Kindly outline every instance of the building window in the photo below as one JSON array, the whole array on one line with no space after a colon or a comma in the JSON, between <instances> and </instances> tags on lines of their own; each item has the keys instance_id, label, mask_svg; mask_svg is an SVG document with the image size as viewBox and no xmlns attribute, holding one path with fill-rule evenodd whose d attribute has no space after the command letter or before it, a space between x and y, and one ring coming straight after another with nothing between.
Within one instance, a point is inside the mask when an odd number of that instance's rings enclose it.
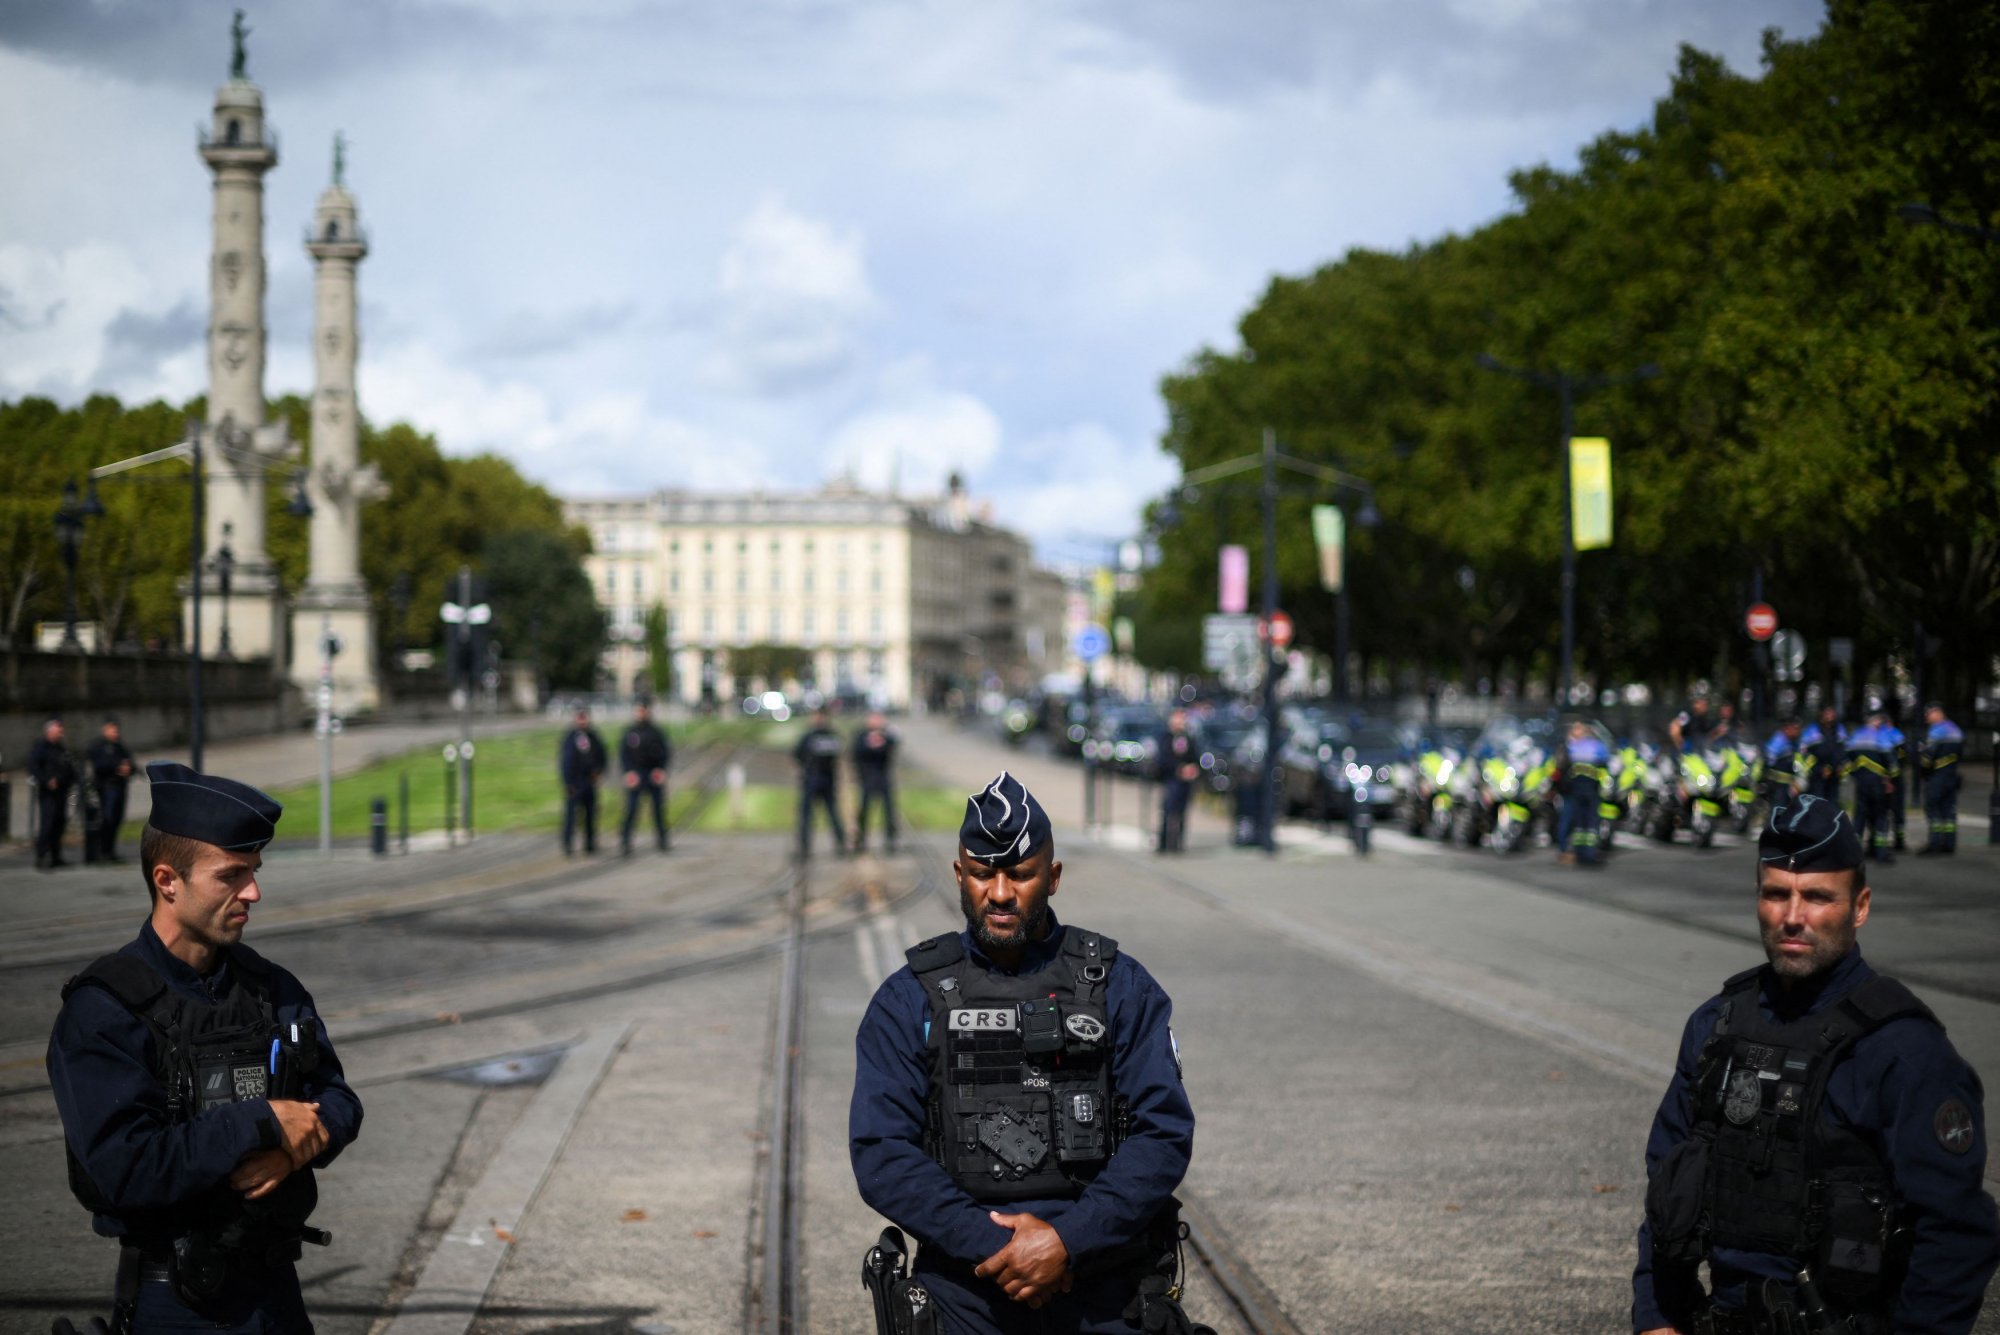
<instances>
[{"instance_id":1,"label":"building window","mask_svg":"<svg viewBox=\"0 0 2000 1335\"><path fill-rule=\"evenodd\" d=\"M838 610L836 614L836 635L840 640L845 641L849 632L849 618L847 610L843 608Z\"/></svg>"},{"instance_id":2,"label":"building window","mask_svg":"<svg viewBox=\"0 0 2000 1335\"><path fill-rule=\"evenodd\" d=\"M644 567L634 567L632 571L632 591L635 597L642 595L644 590Z\"/></svg>"},{"instance_id":3,"label":"building window","mask_svg":"<svg viewBox=\"0 0 2000 1335\"><path fill-rule=\"evenodd\" d=\"M749 621L749 613L744 610L738 610L736 617L736 632L739 642L747 642Z\"/></svg>"},{"instance_id":4,"label":"building window","mask_svg":"<svg viewBox=\"0 0 2000 1335\"><path fill-rule=\"evenodd\" d=\"M781 540L773 536L769 543L769 550L774 556L780 553L781 549Z\"/></svg>"},{"instance_id":5,"label":"building window","mask_svg":"<svg viewBox=\"0 0 2000 1335\"><path fill-rule=\"evenodd\" d=\"M770 588L773 593L782 592L782 572L774 567L770 573Z\"/></svg>"},{"instance_id":6,"label":"building window","mask_svg":"<svg viewBox=\"0 0 2000 1335\"><path fill-rule=\"evenodd\" d=\"M669 591L677 594L680 590L680 575L678 570L670 572L669 579Z\"/></svg>"},{"instance_id":7,"label":"building window","mask_svg":"<svg viewBox=\"0 0 2000 1335\"><path fill-rule=\"evenodd\" d=\"M883 586L883 572L878 568L870 571L870 592L881 593Z\"/></svg>"},{"instance_id":8,"label":"building window","mask_svg":"<svg viewBox=\"0 0 2000 1335\"><path fill-rule=\"evenodd\" d=\"M704 637L713 637L715 618L713 609L704 609L702 619L702 629Z\"/></svg>"},{"instance_id":9,"label":"building window","mask_svg":"<svg viewBox=\"0 0 2000 1335\"><path fill-rule=\"evenodd\" d=\"M669 551L674 554L678 554L680 549L680 544L678 538L670 540Z\"/></svg>"},{"instance_id":10,"label":"building window","mask_svg":"<svg viewBox=\"0 0 2000 1335\"><path fill-rule=\"evenodd\" d=\"M845 593L848 589L848 570L843 566L836 570L836 592Z\"/></svg>"},{"instance_id":11,"label":"building window","mask_svg":"<svg viewBox=\"0 0 2000 1335\"><path fill-rule=\"evenodd\" d=\"M869 665L869 675L872 682L880 682L885 675L885 655L879 651L871 651L868 657Z\"/></svg>"},{"instance_id":12,"label":"building window","mask_svg":"<svg viewBox=\"0 0 2000 1335\"><path fill-rule=\"evenodd\" d=\"M747 555L748 545L747 540L739 538L736 545L737 555L742 556Z\"/></svg>"},{"instance_id":13,"label":"building window","mask_svg":"<svg viewBox=\"0 0 2000 1335\"><path fill-rule=\"evenodd\" d=\"M884 633L884 617L881 609L873 609L870 614L870 634L873 639L880 640Z\"/></svg>"},{"instance_id":14,"label":"building window","mask_svg":"<svg viewBox=\"0 0 2000 1335\"><path fill-rule=\"evenodd\" d=\"M813 608L806 608L801 612L802 639L807 643L811 643L815 634L815 613Z\"/></svg>"},{"instance_id":15,"label":"building window","mask_svg":"<svg viewBox=\"0 0 2000 1335\"><path fill-rule=\"evenodd\" d=\"M749 577L747 568L739 567L736 573L736 590L740 593L747 593L749 585Z\"/></svg>"},{"instance_id":16,"label":"building window","mask_svg":"<svg viewBox=\"0 0 2000 1335\"><path fill-rule=\"evenodd\" d=\"M803 593L812 594L815 589L815 579L814 572L808 567L803 573L802 580Z\"/></svg>"},{"instance_id":17,"label":"building window","mask_svg":"<svg viewBox=\"0 0 2000 1335\"><path fill-rule=\"evenodd\" d=\"M707 593L714 593L714 573L712 569L704 569L702 576L702 592Z\"/></svg>"},{"instance_id":18,"label":"building window","mask_svg":"<svg viewBox=\"0 0 2000 1335\"><path fill-rule=\"evenodd\" d=\"M667 634L669 641L677 637L679 632L679 616L677 610L669 609L667 613Z\"/></svg>"},{"instance_id":19,"label":"building window","mask_svg":"<svg viewBox=\"0 0 2000 1335\"><path fill-rule=\"evenodd\" d=\"M783 612L779 609L773 608L770 613L770 640L774 643L783 643Z\"/></svg>"},{"instance_id":20,"label":"building window","mask_svg":"<svg viewBox=\"0 0 2000 1335\"><path fill-rule=\"evenodd\" d=\"M608 525L601 530L599 545L600 550L606 553L615 553L618 549L618 530L616 526Z\"/></svg>"},{"instance_id":21,"label":"building window","mask_svg":"<svg viewBox=\"0 0 2000 1335\"><path fill-rule=\"evenodd\" d=\"M713 540L706 537L703 541L703 545L702 549L705 554L712 554L714 547Z\"/></svg>"}]
</instances>

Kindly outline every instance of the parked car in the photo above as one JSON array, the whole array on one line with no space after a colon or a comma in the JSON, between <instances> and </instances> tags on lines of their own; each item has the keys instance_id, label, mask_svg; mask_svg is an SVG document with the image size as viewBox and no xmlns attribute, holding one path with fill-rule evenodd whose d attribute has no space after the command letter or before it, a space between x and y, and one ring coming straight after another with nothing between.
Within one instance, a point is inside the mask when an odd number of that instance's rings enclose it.
<instances>
[{"instance_id":1,"label":"parked car","mask_svg":"<svg viewBox=\"0 0 2000 1335\"><path fill-rule=\"evenodd\" d=\"M1264 726L1262 718L1253 711L1230 707L1195 721L1190 728L1199 750L1203 785L1216 794L1230 793L1235 781L1235 756L1252 732L1260 732Z\"/></svg>"},{"instance_id":2,"label":"parked car","mask_svg":"<svg viewBox=\"0 0 2000 1335\"><path fill-rule=\"evenodd\" d=\"M1291 814L1309 814L1323 822L1347 817L1355 784L1366 784L1370 804L1385 816L1400 800L1397 771L1404 757L1404 745L1391 724L1366 719L1353 723L1302 711L1298 725L1284 737L1280 758L1284 807Z\"/></svg>"},{"instance_id":3,"label":"parked car","mask_svg":"<svg viewBox=\"0 0 2000 1335\"><path fill-rule=\"evenodd\" d=\"M1149 704L1119 704L1099 708L1095 723L1083 745L1084 758L1117 771L1148 778L1153 777L1161 740L1166 731L1166 721L1157 708Z\"/></svg>"}]
</instances>

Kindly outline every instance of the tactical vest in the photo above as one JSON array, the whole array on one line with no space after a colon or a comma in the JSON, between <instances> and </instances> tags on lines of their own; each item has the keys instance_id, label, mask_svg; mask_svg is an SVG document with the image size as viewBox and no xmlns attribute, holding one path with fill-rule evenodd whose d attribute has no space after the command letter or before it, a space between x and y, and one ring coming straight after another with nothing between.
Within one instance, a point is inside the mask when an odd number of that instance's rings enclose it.
<instances>
[{"instance_id":1,"label":"tactical vest","mask_svg":"<svg viewBox=\"0 0 2000 1335\"><path fill-rule=\"evenodd\" d=\"M1034 975L995 974L968 960L958 934L939 936L910 949L906 956L931 1005L926 1149L975 1200L994 1203L1078 1197L1118 1146L1125 1111L1111 1090L1112 1042L1104 987L1117 952L1115 940L1067 926L1058 958Z\"/></svg>"},{"instance_id":2,"label":"tactical vest","mask_svg":"<svg viewBox=\"0 0 2000 1335\"><path fill-rule=\"evenodd\" d=\"M1852 1315L1882 1309L1899 1285L1904 1240L1888 1169L1864 1136L1821 1117L1827 1082L1858 1040L1895 1020L1914 1017L1937 1024L1932 1013L1897 980L1877 976L1817 1013L1784 1024L1764 1019L1758 1007L1758 969L1728 979L1715 1027L1704 1043L1697 1065L1691 1134L1656 1171L1646 1202L1657 1257L1690 1266L1719 1248L1789 1257L1810 1268L1828 1300Z\"/></svg>"},{"instance_id":3,"label":"tactical vest","mask_svg":"<svg viewBox=\"0 0 2000 1335\"><path fill-rule=\"evenodd\" d=\"M299 1098L319 1059L316 1029L305 1023L280 1033L272 1001L271 966L245 946L229 948L234 985L222 1002L208 1002L178 994L147 962L122 952L103 956L67 982L62 993L65 1002L79 987L96 986L110 993L150 1030L155 1074L165 1091L167 1121L180 1124L216 1106L261 1098ZM70 1149L68 1163L71 1191L87 1210L123 1219L133 1240L145 1246L173 1245L180 1254L214 1259L214 1266L274 1263L298 1259L298 1231L316 1204L316 1186L310 1168L292 1172L269 1197L249 1202L224 1183L174 1208L136 1212L114 1210Z\"/></svg>"}]
</instances>

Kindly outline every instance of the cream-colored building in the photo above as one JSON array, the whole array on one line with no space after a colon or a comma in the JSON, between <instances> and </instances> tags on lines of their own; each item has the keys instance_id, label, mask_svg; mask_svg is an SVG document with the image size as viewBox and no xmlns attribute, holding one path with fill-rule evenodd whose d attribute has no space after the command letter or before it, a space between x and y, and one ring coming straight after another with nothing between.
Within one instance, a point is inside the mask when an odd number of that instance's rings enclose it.
<instances>
[{"instance_id":1,"label":"cream-colored building","mask_svg":"<svg viewBox=\"0 0 2000 1335\"><path fill-rule=\"evenodd\" d=\"M692 704L708 696L725 704L749 690L800 685L826 693L865 694L896 709L941 702L950 690L997 679L1014 690L1061 666L1063 649L1061 580L1036 565L1028 541L976 513L959 487L942 500L910 500L836 481L816 491L712 494L681 491L571 497L564 503L569 520L588 529L594 550L585 562L612 640L604 660L609 688L622 696L647 693L644 617L655 603L666 608L675 697ZM772 644L803 651L810 666L797 682L765 682L731 651Z\"/></svg>"}]
</instances>

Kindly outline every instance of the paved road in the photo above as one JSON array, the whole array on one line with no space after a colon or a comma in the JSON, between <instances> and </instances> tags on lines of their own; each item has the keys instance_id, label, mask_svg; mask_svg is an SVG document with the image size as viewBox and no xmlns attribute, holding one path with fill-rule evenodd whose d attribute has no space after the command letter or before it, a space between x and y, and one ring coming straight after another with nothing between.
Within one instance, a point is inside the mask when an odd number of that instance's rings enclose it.
<instances>
[{"instance_id":1,"label":"paved road","mask_svg":"<svg viewBox=\"0 0 2000 1335\"><path fill-rule=\"evenodd\" d=\"M1385 832L1365 862L1338 837L1291 829L1276 858L1230 849L1213 813L1198 815L1185 857L1145 853L1136 792L1120 790L1109 829L1085 830L1076 770L934 721L904 724L909 761L969 791L1007 764L1050 805L1067 870L1057 912L1117 937L1170 991L1200 1131L1188 1188L1302 1331L1615 1331L1623 1320L1630 1241L1641 1203L1643 1139L1684 1015L1726 975L1755 958L1745 849L1634 848L1598 874L1560 871L1544 851L1511 859L1446 850ZM386 862L277 862L252 937L315 988L369 1109L362 1140L323 1178L321 1219L337 1242L302 1268L322 1331L360 1335L422 1312L480 1332L739 1332L767 1121L785 849L774 837L687 836L671 857L561 861L537 841L500 839ZM873 987L907 945L954 924L935 845L900 857L814 864L806 960L803 1330L859 1335L871 1328L857 1262L879 1226L855 1197L843 1154L854 1025ZM0 1217L0 1332L43 1330L56 1310L83 1311L108 1277L109 1256L63 1188L60 1143L35 1064L60 976L130 928L121 878L92 871L54 879L0 871L0 890L28 916L0 945L0 1180L19 1185ZM2000 1010L1977 959L1994 957L1996 864L1983 849L1952 867L1910 861L1884 870L1864 945L1923 986L1975 1063L2000 1069ZM1190 1290L1194 1313L1236 1333L1212 1287ZM442 1284L468 1268L492 1275L469 1297Z\"/></svg>"}]
</instances>

